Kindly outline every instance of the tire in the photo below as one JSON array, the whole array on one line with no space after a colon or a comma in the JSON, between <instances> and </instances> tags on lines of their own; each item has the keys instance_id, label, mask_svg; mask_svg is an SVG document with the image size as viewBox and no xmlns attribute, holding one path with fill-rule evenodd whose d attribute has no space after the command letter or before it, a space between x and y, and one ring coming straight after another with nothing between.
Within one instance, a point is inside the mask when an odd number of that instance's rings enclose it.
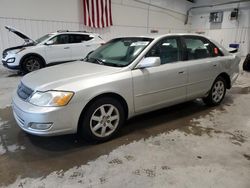
<instances>
[{"instance_id":1,"label":"tire","mask_svg":"<svg viewBox=\"0 0 250 188\"><path fill-rule=\"evenodd\" d=\"M249 53L246 57L246 58L243 63L243 70L248 71L250 71L250 55Z\"/></svg>"},{"instance_id":2,"label":"tire","mask_svg":"<svg viewBox=\"0 0 250 188\"><path fill-rule=\"evenodd\" d=\"M213 84L211 89L210 90L209 95L205 98L203 98L204 103L209 106L216 106L220 104L224 98L226 91L226 82L224 78L220 76L218 77L217 77Z\"/></svg>"},{"instance_id":3,"label":"tire","mask_svg":"<svg viewBox=\"0 0 250 188\"><path fill-rule=\"evenodd\" d=\"M108 97L104 97L98 99L91 104L88 108L82 115L79 122L78 133L83 139L89 142L99 143L100 142L104 142L109 140L116 135L120 128L124 123L125 119L125 114L124 109L120 102L117 100L113 98Z\"/></svg>"},{"instance_id":4,"label":"tire","mask_svg":"<svg viewBox=\"0 0 250 188\"><path fill-rule=\"evenodd\" d=\"M28 56L28 57L24 59L21 65L22 72L27 73L32 72L36 70L40 69L44 67L43 64L43 63L42 59L36 56Z\"/></svg>"}]
</instances>

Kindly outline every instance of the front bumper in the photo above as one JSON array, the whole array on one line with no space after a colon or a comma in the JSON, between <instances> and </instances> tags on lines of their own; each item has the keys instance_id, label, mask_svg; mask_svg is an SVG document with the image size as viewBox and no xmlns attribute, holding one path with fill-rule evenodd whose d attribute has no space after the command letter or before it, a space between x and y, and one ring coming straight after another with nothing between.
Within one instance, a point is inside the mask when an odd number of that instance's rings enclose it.
<instances>
[{"instance_id":1,"label":"front bumper","mask_svg":"<svg viewBox=\"0 0 250 188\"><path fill-rule=\"evenodd\" d=\"M10 63L8 64L6 61L2 60L2 62L3 66L9 69L16 70L20 69L20 66L18 65L13 65L15 66L9 64L12 64Z\"/></svg>"},{"instance_id":2,"label":"front bumper","mask_svg":"<svg viewBox=\"0 0 250 188\"><path fill-rule=\"evenodd\" d=\"M13 95L12 106L14 117L16 121L20 128L26 132L34 135L43 136L48 136L68 134L77 133L77 128L78 122L81 111L80 112L75 109L78 106L68 104L67 106L61 107L41 107L35 106L27 102L20 99L16 93ZM50 123L53 125L48 129L44 130L40 130L31 128L31 123Z\"/></svg>"},{"instance_id":3,"label":"front bumper","mask_svg":"<svg viewBox=\"0 0 250 188\"><path fill-rule=\"evenodd\" d=\"M10 53L8 54L3 58L2 57L2 62L3 66L9 69L15 70L20 69L20 58L21 58L19 54ZM14 59L14 61L10 63L11 62L6 62L10 59Z\"/></svg>"}]
</instances>

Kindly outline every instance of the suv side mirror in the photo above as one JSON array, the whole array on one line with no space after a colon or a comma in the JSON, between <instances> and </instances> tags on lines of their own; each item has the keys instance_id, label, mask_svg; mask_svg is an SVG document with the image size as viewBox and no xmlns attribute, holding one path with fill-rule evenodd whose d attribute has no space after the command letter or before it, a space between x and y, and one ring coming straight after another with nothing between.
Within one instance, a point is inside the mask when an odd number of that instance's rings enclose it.
<instances>
[{"instance_id":1,"label":"suv side mirror","mask_svg":"<svg viewBox=\"0 0 250 188\"><path fill-rule=\"evenodd\" d=\"M152 67L160 66L161 64L161 62L160 57L147 57L143 59L137 64L136 68L138 69L142 69Z\"/></svg>"},{"instance_id":2,"label":"suv side mirror","mask_svg":"<svg viewBox=\"0 0 250 188\"><path fill-rule=\"evenodd\" d=\"M45 45L52 45L54 42L51 40L50 40L46 42Z\"/></svg>"}]
</instances>

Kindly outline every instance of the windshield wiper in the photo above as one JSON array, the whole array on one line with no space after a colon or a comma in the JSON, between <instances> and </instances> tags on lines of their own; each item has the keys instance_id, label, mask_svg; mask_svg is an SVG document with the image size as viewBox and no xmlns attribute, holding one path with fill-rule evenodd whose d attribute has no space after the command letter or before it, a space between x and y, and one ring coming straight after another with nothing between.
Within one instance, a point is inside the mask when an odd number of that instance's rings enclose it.
<instances>
[{"instance_id":1,"label":"windshield wiper","mask_svg":"<svg viewBox=\"0 0 250 188\"><path fill-rule=\"evenodd\" d=\"M124 65L114 63L108 62L105 61L99 58L92 58L94 57L88 58L87 57L82 60L84 61L88 61L89 62L98 64L103 65L117 67L123 67Z\"/></svg>"},{"instance_id":2,"label":"windshield wiper","mask_svg":"<svg viewBox=\"0 0 250 188\"><path fill-rule=\"evenodd\" d=\"M89 62L103 65L104 62L102 62L104 61L98 58L91 58L93 57L89 58L87 57L81 60Z\"/></svg>"},{"instance_id":3,"label":"windshield wiper","mask_svg":"<svg viewBox=\"0 0 250 188\"><path fill-rule=\"evenodd\" d=\"M104 65L116 67L123 67L124 65L113 63L107 62L103 62Z\"/></svg>"}]
</instances>

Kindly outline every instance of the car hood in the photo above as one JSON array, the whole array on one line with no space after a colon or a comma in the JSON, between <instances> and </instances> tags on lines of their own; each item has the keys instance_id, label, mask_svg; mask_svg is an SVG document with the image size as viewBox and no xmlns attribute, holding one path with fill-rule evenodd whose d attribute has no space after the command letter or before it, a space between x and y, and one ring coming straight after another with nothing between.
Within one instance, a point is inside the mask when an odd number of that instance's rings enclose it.
<instances>
[{"instance_id":1,"label":"car hood","mask_svg":"<svg viewBox=\"0 0 250 188\"><path fill-rule=\"evenodd\" d=\"M45 91L49 90L53 90L57 89L74 82L81 80L83 81L88 79L100 77L110 74L114 73L120 70L121 68L107 66L91 63L80 61L74 61L76 62L72 62L54 66L46 68L36 71L30 73L23 77L22 81L21 82L28 87L33 90Z\"/></svg>"},{"instance_id":2,"label":"car hood","mask_svg":"<svg viewBox=\"0 0 250 188\"><path fill-rule=\"evenodd\" d=\"M16 29L9 26L5 26L5 27L8 31L12 32L21 38L26 42L24 43L34 43L36 42L24 34L20 31L19 31Z\"/></svg>"}]
</instances>

